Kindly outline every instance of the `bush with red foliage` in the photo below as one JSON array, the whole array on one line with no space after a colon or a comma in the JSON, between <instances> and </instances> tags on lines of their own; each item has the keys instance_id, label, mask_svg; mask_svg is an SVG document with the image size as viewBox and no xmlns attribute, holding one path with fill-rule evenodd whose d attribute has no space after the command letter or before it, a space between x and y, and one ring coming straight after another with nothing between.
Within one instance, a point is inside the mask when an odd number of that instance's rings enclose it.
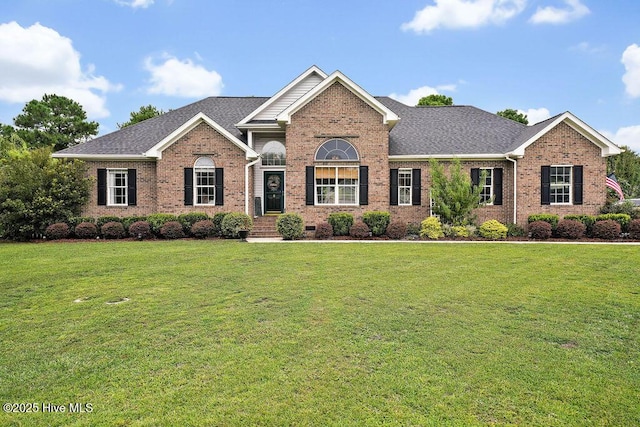
<instances>
[{"instance_id":1,"label":"bush with red foliage","mask_svg":"<svg viewBox=\"0 0 640 427\"><path fill-rule=\"evenodd\" d=\"M160 230L160 234L163 238L168 239L178 239L186 237L182 226L179 221L168 221L162 226Z\"/></svg>"},{"instance_id":2,"label":"bush with red foliage","mask_svg":"<svg viewBox=\"0 0 640 427\"><path fill-rule=\"evenodd\" d=\"M542 220L538 220L532 222L528 224L528 230L531 238L538 240L545 240L549 239L552 235L552 227L550 223Z\"/></svg>"},{"instance_id":3,"label":"bush with red foliage","mask_svg":"<svg viewBox=\"0 0 640 427\"><path fill-rule=\"evenodd\" d=\"M580 221L576 220L568 219L560 220L557 226L556 231L559 237L573 240L583 238L586 232L586 225Z\"/></svg>"},{"instance_id":4,"label":"bush with red foliage","mask_svg":"<svg viewBox=\"0 0 640 427\"><path fill-rule=\"evenodd\" d=\"M621 226L618 222L614 220L609 219L607 220L596 221L593 227L593 237L601 239L610 240L616 239L620 237L621 230Z\"/></svg>"},{"instance_id":5,"label":"bush with red foliage","mask_svg":"<svg viewBox=\"0 0 640 427\"><path fill-rule=\"evenodd\" d=\"M407 224L402 221L392 221L387 227L386 231L386 235L391 239L402 239L406 237L407 233Z\"/></svg>"},{"instance_id":6,"label":"bush with red foliage","mask_svg":"<svg viewBox=\"0 0 640 427\"><path fill-rule=\"evenodd\" d=\"M66 239L70 234L70 230L69 226L65 223L55 223L48 226L45 231L45 237L49 240Z\"/></svg>"},{"instance_id":7,"label":"bush with red foliage","mask_svg":"<svg viewBox=\"0 0 640 427\"><path fill-rule=\"evenodd\" d=\"M363 239L371 236L371 232L369 226L362 221L356 221L351 227L349 231L349 235L354 238L359 239Z\"/></svg>"},{"instance_id":8,"label":"bush with red foliage","mask_svg":"<svg viewBox=\"0 0 640 427\"><path fill-rule=\"evenodd\" d=\"M82 222L75 227L74 232L75 236L81 239L92 239L96 238L98 234L98 230L95 224L88 222Z\"/></svg>"},{"instance_id":9,"label":"bush with red foliage","mask_svg":"<svg viewBox=\"0 0 640 427\"><path fill-rule=\"evenodd\" d=\"M123 225L121 222L112 221L104 223L101 228L101 232L102 236L106 239L121 239L125 237L126 233Z\"/></svg>"},{"instance_id":10,"label":"bush with red foliage","mask_svg":"<svg viewBox=\"0 0 640 427\"><path fill-rule=\"evenodd\" d=\"M153 233L152 233L150 224L146 221L137 221L132 223L129 227L129 236L142 240L143 239L148 239L153 237Z\"/></svg>"},{"instance_id":11,"label":"bush with red foliage","mask_svg":"<svg viewBox=\"0 0 640 427\"><path fill-rule=\"evenodd\" d=\"M640 219L634 219L628 224L629 237L633 239L640 239Z\"/></svg>"},{"instance_id":12,"label":"bush with red foliage","mask_svg":"<svg viewBox=\"0 0 640 427\"><path fill-rule=\"evenodd\" d=\"M195 237L200 239L204 239L214 234L215 226L212 220L199 220L192 225L190 229L190 233Z\"/></svg>"},{"instance_id":13,"label":"bush with red foliage","mask_svg":"<svg viewBox=\"0 0 640 427\"><path fill-rule=\"evenodd\" d=\"M315 238L323 240L331 238L333 235L333 227L327 222L322 222L318 224L317 224L315 232Z\"/></svg>"}]
</instances>

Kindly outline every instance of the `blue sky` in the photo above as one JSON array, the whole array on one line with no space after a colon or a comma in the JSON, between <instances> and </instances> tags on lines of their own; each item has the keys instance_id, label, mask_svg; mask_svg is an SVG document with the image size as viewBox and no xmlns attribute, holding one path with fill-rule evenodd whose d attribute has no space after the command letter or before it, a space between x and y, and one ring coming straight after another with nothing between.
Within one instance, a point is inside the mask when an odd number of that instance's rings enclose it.
<instances>
[{"instance_id":1,"label":"blue sky","mask_svg":"<svg viewBox=\"0 0 640 427\"><path fill-rule=\"evenodd\" d=\"M313 64L329 73L340 70L373 95L390 95L410 105L431 92L452 96L455 104L472 105L493 112L509 108L521 110L534 122L568 110L617 143L640 151L640 0L407 0L399 1L355 0L221 0L3 0L0 10L0 123L10 124L27 102L49 92L67 96L81 103L91 119L100 122L100 134L111 132L142 106L151 104L163 110L174 109L208 96L271 96Z\"/></svg>"}]
</instances>

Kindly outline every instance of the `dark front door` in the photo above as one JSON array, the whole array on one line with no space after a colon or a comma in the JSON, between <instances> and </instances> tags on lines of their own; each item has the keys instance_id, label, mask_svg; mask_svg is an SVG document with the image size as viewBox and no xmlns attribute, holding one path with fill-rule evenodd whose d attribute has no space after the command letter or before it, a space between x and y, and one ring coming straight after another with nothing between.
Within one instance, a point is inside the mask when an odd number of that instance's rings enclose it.
<instances>
[{"instance_id":1,"label":"dark front door","mask_svg":"<svg viewBox=\"0 0 640 427\"><path fill-rule=\"evenodd\" d=\"M272 213L276 212L280 213L284 212L284 171L269 171L264 173L264 186L265 208L265 213Z\"/></svg>"}]
</instances>

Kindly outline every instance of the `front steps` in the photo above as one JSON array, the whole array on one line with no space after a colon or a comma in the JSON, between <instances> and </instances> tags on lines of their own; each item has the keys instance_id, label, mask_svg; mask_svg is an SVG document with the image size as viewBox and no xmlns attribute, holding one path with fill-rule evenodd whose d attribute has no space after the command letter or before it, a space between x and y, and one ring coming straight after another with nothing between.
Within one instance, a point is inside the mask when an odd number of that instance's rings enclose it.
<instances>
[{"instance_id":1,"label":"front steps","mask_svg":"<svg viewBox=\"0 0 640 427\"><path fill-rule=\"evenodd\" d=\"M266 215L262 216L253 218L253 228L249 234L249 237L258 238L268 238L281 237L276 230L276 222L278 215Z\"/></svg>"}]
</instances>

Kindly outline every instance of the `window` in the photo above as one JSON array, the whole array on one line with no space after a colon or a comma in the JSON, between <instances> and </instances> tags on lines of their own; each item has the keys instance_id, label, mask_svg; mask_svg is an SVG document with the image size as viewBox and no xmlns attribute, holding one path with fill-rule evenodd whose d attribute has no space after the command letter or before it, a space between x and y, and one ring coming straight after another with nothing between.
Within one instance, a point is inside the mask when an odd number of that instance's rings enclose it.
<instances>
[{"instance_id":1,"label":"window","mask_svg":"<svg viewBox=\"0 0 640 427\"><path fill-rule=\"evenodd\" d=\"M316 204L341 205L358 205L359 171L359 167L320 166L315 168L315 180Z\"/></svg>"},{"instance_id":2,"label":"window","mask_svg":"<svg viewBox=\"0 0 640 427\"><path fill-rule=\"evenodd\" d=\"M572 166L550 166L550 204L571 204L571 188Z\"/></svg>"},{"instance_id":3,"label":"window","mask_svg":"<svg viewBox=\"0 0 640 427\"><path fill-rule=\"evenodd\" d=\"M215 169L213 161L207 157L201 157L195 162L194 169L194 187L195 205L206 205L215 204L215 192L216 188L215 181Z\"/></svg>"},{"instance_id":4,"label":"window","mask_svg":"<svg viewBox=\"0 0 640 427\"><path fill-rule=\"evenodd\" d=\"M127 197L128 182L127 184L128 173L128 169L109 169L107 172L107 205L112 206L125 206L128 204Z\"/></svg>"},{"instance_id":5,"label":"window","mask_svg":"<svg viewBox=\"0 0 640 427\"><path fill-rule=\"evenodd\" d=\"M262 151L262 166L282 166L286 165L286 150L284 145L279 141L273 141L266 143Z\"/></svg>"},{"instance_id":6,"label":"window","mask_svg":"<svg viewBox=\"0 0 640 427\"><path fill-rule=\"evenodd\" d=\"M481 186L480 202L486 205L502 205L503 201L503 168L471 168L471 179L473 186ZM483 182L480 182L482 173L484 173L485 177Z\"/></svg>"},{"instance_id":7,"label":"window","mask_svg":"<svg viewBox=\"0 0 640 427\"><path fill-rule=\"evenodd\" d=\"M485 174L485 178L480 194L480 199L481 203L488 205L493 205L493 169L489 168L481 168L480 170L481 176L483 172Z\"/></svg>"},{"instance_id":8,"label":"window","mask_svg":"<svg viewBox=\"0 0 640 427\"><path fill-rule=\"evenodd\" d=\"M398 205L412 205L412 169L398 169Z\"/></svg>"},{"instance_id":9,"label":"window","mask_svg":"<svg viewBox=\"0 0 640 427\"><path fill-rule=\"evenodd\" d=\"M321 145L316 153L315 160L318 161L358 161L359 159L356 149L348 142L342 139L331 139Z\"/></svg>"}]
</instances>

